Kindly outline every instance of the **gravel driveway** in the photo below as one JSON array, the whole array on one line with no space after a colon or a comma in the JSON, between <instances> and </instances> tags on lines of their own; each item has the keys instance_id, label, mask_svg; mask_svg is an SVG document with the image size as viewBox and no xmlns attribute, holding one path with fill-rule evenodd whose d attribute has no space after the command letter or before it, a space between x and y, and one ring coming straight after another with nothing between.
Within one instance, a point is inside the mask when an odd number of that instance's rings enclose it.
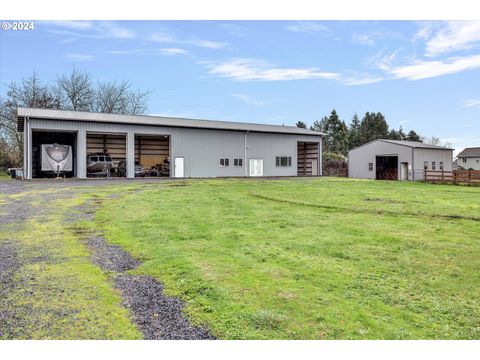
<instances>
[{"instance_id":1,"label":"gravel driveway","mask_svg":"<svg viewBox=\"0 0 480 360\"><path fill-rule=\"evenodd\" d=\"M76 236L91 252L91 261L105 272L111 280L112 286L122 295L122 305L128 309L131 315L131 320L144 335L144 339L215 339L205 328L192 326L182 313L184 305L180 300L163 295L163 285L156 279L146 276L133 275L127 272L142 264L120 247L106 243L100 232L83 234L79 231ZM0 232L14 234L22 230L27 222L32 219L40 222L45 221L53 209L50 205L53 199L67 202L78 194L83 193L95 194L94 188L111 186L112 181L97 180L69 180L15 181L0 181ZM13 238L0 238L0 339L13 339L23 333L24 327L28 327L29 323L41 321L46 314L38 314L38 318L32 317L29 306L18 306L9 300L8 293L14 287L23 287L22 282L14 279L20 273L23 265L37 261L48 263L48 252L36 257L23 255L38 249L25 248L25 244ZM75 213L75 218L65 217L65 226L71 226L72 222L80 220L89 221L93 220L93 214L101 199L87 202L85 206L72 206L71 210ZM147 180L135 181L136 184L155 182ZM122 182L131 185L129 181Z\"/></svg>"}]
</instances>

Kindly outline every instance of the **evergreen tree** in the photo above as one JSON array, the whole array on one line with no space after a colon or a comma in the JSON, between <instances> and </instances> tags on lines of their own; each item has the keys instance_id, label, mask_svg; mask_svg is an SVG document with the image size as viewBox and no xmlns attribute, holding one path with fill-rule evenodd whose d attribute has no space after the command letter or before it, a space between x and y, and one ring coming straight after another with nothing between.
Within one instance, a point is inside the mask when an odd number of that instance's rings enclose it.
<instances>
[{"instance_id":1,"label":"evergreen tree","mask_svg":"<svg viewBox=\"0 0 480 360\"><path fill-rule=\"evenodd\" d=\"M325 151L337 154L341 154L346 155L348 150L349 138L348 140L349 135L347 126L344 121L340 120L337 113L335 109L333 109L329 117L325 117L319 121L315 121L311 129L317 131L325 133L323 141Z\"/></svg>"},{"instance_id":2,"label":"evergreen tree","mask_svg":"<svg viewBox=\"0 0 480 360\"><path fill-rule=\"evenodd\" d=\"M299 128L305 128L305 129L307 128L307 124L306 123L302 121L298 121L296 124L296 127Z\"/></svg>"},{"instance_id":3,"label":"evergreen tree","mask_svg":"<svg viewBox=\"0 0 480 360\"><path fill-rule=\"evenodd\" d=\"M406 135L404 131L403 130L402 126L400 125L398 132L399 138L399 140L406 140Z\"/></svg>"},{"instance_id":4,"label":"evergreen tree","mask_svg":"<svg viewBox=\"0 0 480 360\"><path fill-rule=\"evenodd\" d=\"M349 149L351 149L359 146L362 145L361 141L360 130L360 126L361 122L356 112L351 121L351 123L349 129Z\"/></svg>"},{"instance_id":5,"label":"evergreen tree","mask_svg":"<svg viewBox=\"0 0 480 360\"><path fill-rule=\"evenodd\" d=\"M420 136L413 130L412 130L407 134L406 139L406 140L411 141L423 142Z\"/></svg>"},{"instance_id":6,"label":"evergreen tree","mask_svg":"<svg viewBox=\"0 0 480 360\"><path fill-rule=\"evenodd\" d=\"M315 120L312 126L310 126L310 130L321 132L324 132L325 125L328 120L328 117L324 117L320 120Z\"/></svg>"},{"instance_id":7,"label":"evergreen tree","mask_svg":"<svg viewBox=\"0 0 480 360\"><path fill-rule=\"evenodd\" d=\"M373 113L367 112L363 118L360 127L360 136L362 144L375 140L388 138L389 133L388 129L388 125L383 114L379 112L377 113L371 112Z\"/></svg>"},{"instance_id":8,"label":"evergreen tree","mask_svg":"<svg viewBox=\"0 0 480 360\"><path fill-rule=\"evenodd\" d=\"M388 139L393 140L401 140L401 138L399 132L394 129L391 129L388 135Z\"/></svg>"}]
</instances>

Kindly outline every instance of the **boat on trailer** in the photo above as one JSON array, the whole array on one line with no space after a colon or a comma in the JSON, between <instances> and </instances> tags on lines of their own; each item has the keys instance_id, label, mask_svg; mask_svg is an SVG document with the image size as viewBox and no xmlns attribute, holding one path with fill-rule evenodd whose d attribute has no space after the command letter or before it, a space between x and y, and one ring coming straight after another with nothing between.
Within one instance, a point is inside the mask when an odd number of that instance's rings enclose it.
<instances>
[{"instance_id":1,"label":"boat on trailer","mask_svg":"<svg viewBox=\"0 0 480 360\"><path fill-rule=\"evenodd\" d=\"M92 153L87 155L87 173L92 176L110 176L112 171L113 164L111 156L107 153Z\"/></svg>"}]
</instances>

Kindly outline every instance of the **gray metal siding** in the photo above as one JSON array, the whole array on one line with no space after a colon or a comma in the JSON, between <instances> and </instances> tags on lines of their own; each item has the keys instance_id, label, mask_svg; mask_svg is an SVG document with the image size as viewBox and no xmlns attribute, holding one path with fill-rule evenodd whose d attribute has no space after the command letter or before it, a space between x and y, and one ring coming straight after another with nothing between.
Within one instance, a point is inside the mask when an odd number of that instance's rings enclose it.
<instances>
[{"instance_id":1,"label":"gray metal siding","mask_svg":"<svg viewBox=\"0 0 480 360\"><path fill-rule=\"evenodd\" d=\"M444 171L453 171L453 150L442 150L422 149L418 148L414 150L414 162L415 180L424 180L424 162L427 161L428 163L428 170L431 170L432 165L432 161L436 161L436 171L440 171L440 162L444 162Z\"/></svg>"},{"instance_id":2,"label":"gray metal siding","mask_svg":"<svg viewBox=\"0 0 480 360\"><path fill-rule=\"evenodd\" d=\"M439 170L439 162L444 161L444 171L452 171L453 164L452 155L453 151L448 149L434 149L414 148L390 142L382 141L375 141L359 147L350 151L348 161L349 173L349 177L355 178L376 179L376 156L389 155L394 155L398 156L399 170L399 179L400 177L400 163L404 162L408 163L409 170L408 175L409 180L423 180L424 172L424 161L429 161L429 169L431 169L431 162L436 161L437 170ZM373 162L373 171L368 171L368 164Z\"/></svg>"},{"instance_id":3,"label":"gray metal siding","mask_svg":"<svg viewBox=\"0 0 480 360\"><path fill-rule=\"evenodd\" d=\"M409 163L409 179L411 178L410 169L412 162L412 148L387 142L379 141L375 141L352 150L349 152L348 161L348 165L349 177L353 178L374 179L376 178L376 156L389 155L398 156L399 170L400 172L400 163L405 162ZM373 163L373 171L369 171L369 163Z\"/></svg>"},{"instance_id":4,"label":"gray metal siding","mask_svg":"<svg viewBox=\"0 0 480 360\"><path fill-rule=\"evenodd\" d=\"M234 176L245 176L248 172L249 158L255 158L264 159L264 176L295 176L297 172L297 162L296 147L297 141L321 142L321 136L284 134L247 132L247 156L245 160L245 131L218 130L183 128L91 122L64 120L30 119L32 130L55 130L79 132L82 136L84 132L135 134L170 135L170 160L172 165L175 157L185 157L185 177L211 177ZM275 156L292 156L292 167L275 167ZM231 166L225 167L218 166L220 157L229 157ZM233 158L243 158L243 167L233 167ZM84 175L84 170L79 167L79 175Z\"/></svg>"}]
</instances>

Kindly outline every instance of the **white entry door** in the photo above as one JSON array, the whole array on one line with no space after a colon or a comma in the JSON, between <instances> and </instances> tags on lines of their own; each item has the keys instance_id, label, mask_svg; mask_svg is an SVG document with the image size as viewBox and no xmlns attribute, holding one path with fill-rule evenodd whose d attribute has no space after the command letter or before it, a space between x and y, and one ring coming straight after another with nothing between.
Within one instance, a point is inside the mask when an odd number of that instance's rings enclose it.
<instances>
[{"instance_id":1,"label":"white entry door","mask_svg":"<svg viewBox=\"0 0 480 360\"><path fill-rule=\"evenodd\" d=\"M176 157L174 161L174 177L177 178L183 178L184 176L184 158L182 157Z\"/></svg>"},{"instance_id":2,"label":"white entry door","mask_svg":"<svg viewBox=\"0 0 480 360\"><path fill-rule=\"evenodd\" d=\"M312 165L312 176L317 176L318 174L318 163L317 159L312 159L311 163Z\"/></svg>"},{"instance_id":3,"label":"white entry door","mask_svg":"<svg viewBox=\"0 0 480 360\"><path fill-rule=\"evenodd\" d=\"M263 159L250 159L249 166L250 172L250 176L263 176Z\"/></svg>"},{"instance_id":4,"label":"white entry door","mask_svg":"<svg viewBox=\"0 0 480 360\"><path fill-rule=\"evenodd\" d=\"M401 165L401 180L404 181L408 180L408 163L404 162L402 162Z\"/></svg>"}]
</instances>

